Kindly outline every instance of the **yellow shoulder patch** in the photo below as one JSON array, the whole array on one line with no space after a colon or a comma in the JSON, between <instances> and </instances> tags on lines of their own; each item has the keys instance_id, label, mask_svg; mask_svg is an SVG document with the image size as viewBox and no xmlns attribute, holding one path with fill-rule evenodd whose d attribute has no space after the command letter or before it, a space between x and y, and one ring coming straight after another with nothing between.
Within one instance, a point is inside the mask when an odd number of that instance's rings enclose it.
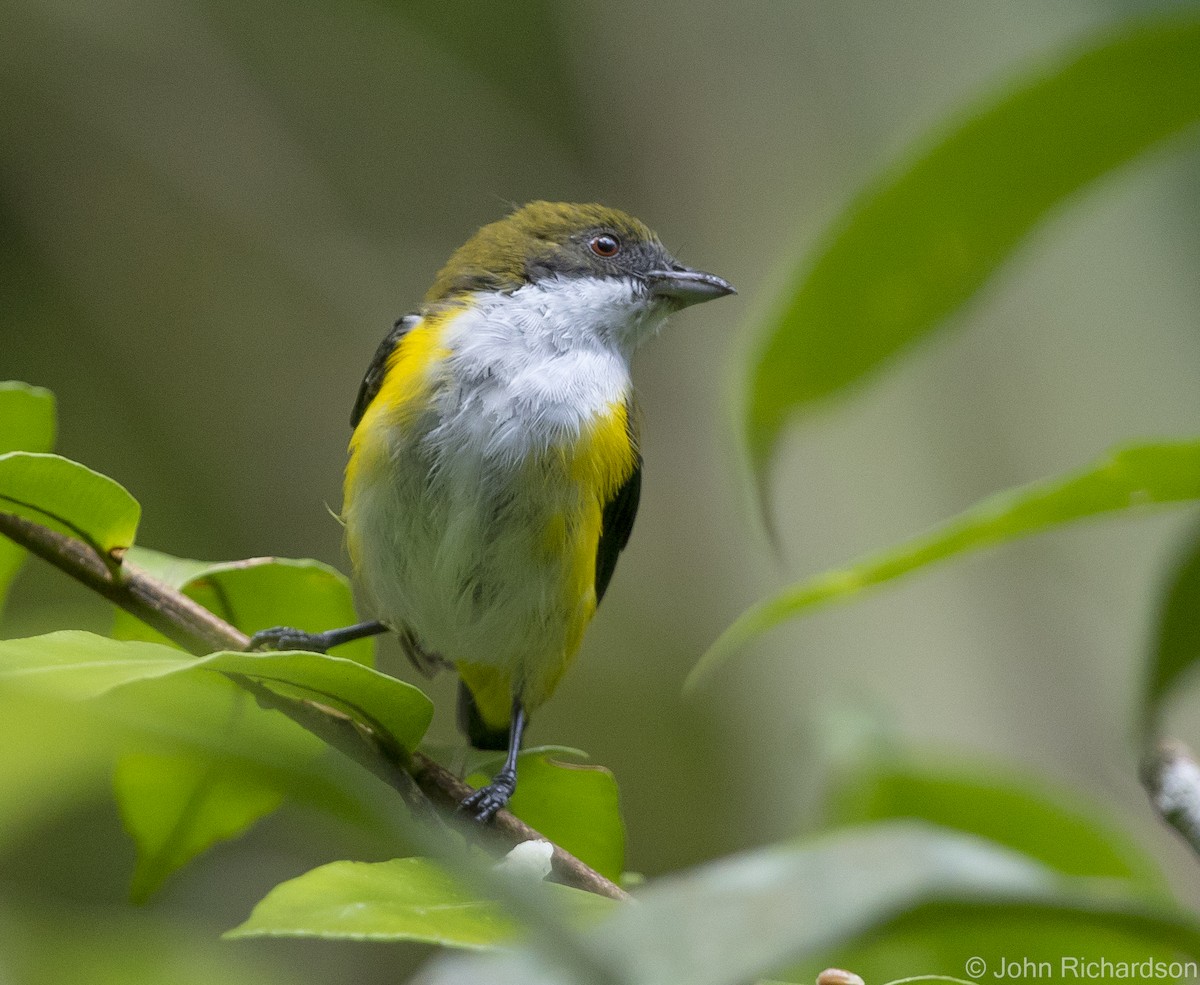
<instances>
[{"instance_id":1,"label":"yellow shoulder patch","mask_svg":"<svg viewBox=\"0 0 1200 985\"><path fill-rule=\"evenodd\" d=\"M389 356L382 385L353 432L349 447L349 458L345 474L343 513L359 491L358 484L385 469L389 460L389 437L396 429L402 429L417 416L426 405L437 365L451 353L444 343L446 329L452 319L463 312L467 305L445 306L435 314L425 316L422 321L405 334ZM353 562L357 563L355 544L349 545Z\"/></svg>"}]
</instances>

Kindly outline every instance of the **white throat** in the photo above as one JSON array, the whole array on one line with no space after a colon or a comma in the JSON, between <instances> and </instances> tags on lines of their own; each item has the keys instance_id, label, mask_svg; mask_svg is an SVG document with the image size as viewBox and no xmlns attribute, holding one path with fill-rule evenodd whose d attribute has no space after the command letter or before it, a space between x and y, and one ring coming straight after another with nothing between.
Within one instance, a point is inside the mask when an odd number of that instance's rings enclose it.
<instances>
[{"instance_id":1,"label":"white throat","mask_svg":"<svg viewBox=\"0 0 1200 985\"><path fill-rule=\"evenodd\" d=\"M449 385L441 393L443 423L430 437L444 448L455 444L510 461L553 443L574 440L590 421L632 398L629 362L636 345L659 329L667 314L632 281L578 277L547 279L512 292L477 295L473 306L447 325Z\"/></svg>"}]
</instances>

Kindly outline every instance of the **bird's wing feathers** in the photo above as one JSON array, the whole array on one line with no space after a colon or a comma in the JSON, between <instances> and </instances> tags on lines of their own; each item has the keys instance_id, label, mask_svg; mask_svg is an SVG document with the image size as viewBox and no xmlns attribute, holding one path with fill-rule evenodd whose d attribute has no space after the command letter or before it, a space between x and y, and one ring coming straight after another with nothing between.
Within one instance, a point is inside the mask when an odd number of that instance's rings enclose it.
<instances>
[{"instance_id":1,"label":"bird's wing feathers","mask_svg":"<svg viewBox=\"0 0 1200 985\"><path fill-rule=\"evenodd\" d=\"M641 454L635 452L635 461L632 473L603 507L600 536L597 547L595 571L595 591L597 604L602 600L615 569L619 555L628 543L640 501L642 466Z\"/></svg>"},{"instance_id":2,"label":"bird's wing feathers","mask_svg":"<svg viewBox=\"0 0 1200 985\"><path fill-rule=\"evenodd\" d=\"M379 345L369 365L359 389L351 417L351 426L356 427L382 386L386 371L388 359L407 333L421 321L421 315L409 314L398 320L391 331Z\"/></svg>"}]
</instances>

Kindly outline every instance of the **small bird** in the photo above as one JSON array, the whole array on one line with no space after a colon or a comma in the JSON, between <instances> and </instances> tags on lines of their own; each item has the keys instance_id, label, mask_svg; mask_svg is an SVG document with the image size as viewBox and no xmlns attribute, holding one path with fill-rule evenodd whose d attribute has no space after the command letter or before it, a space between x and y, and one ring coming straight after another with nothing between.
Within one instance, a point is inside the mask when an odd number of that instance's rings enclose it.
<instances>
[{"instance_id":1,"label":"small bird","mask_svg":"<svg viewBox=\"0 0 1200 985\"><path fill-rule=\"evenodd\" d=\"M320 650L389 629L395 631L408 658L426 675L449 665L460 674L459 723L474 746L508 751L502 770L461 805L466 814L485 822L507 803L516 787L517 758L528 716L550 697L576 653L628 540L638 507L642 467L630 364L635 349L658 332L667 316L690 305L736 293L724 279L680 265L642 221L601 205L533 202L480 229L441 269L419 309L399 320L374 354L355 402L342 514L352 563L375 604L378 621L312 635L282 627L256 634L253 645Z\"/></svg>"}]
</instances>

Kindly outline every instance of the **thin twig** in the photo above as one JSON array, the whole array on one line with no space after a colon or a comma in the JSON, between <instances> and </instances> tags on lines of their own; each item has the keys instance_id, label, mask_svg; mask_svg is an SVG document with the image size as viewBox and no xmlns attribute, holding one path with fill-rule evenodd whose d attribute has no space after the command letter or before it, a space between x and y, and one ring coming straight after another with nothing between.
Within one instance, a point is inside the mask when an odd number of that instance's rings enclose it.
<instances>
[{"instance_id":1,"label":"thin twig","mask_svg":"<svg viewBox=\"0 0 1200 985\"><path fill-rule=\"evenodd\" d=\"M109 600L196 656L222 650L244 651L249 646L249 637L178 591L127 562L113 570L113 559L106 559L85 543L12 514L0 512L0 532ZM469 786L419 751L407 754L394 743L336 709L315 702L282 696L243 674L227 674L229 678L253 694L259 703L283 713L394 788L417 815L428 815L428 800L452 810L472 791ZM621 888L557 845L553 845L552 868L557 879L565 884L619 901L631 898ZM504 809L496 814L489 827L492 839L508 849L525 840L550 841Z\"/></svg>"},{"instance_id":2,"label":"thin twig","mask_svg":"<svg viewBox=\"0 0 1200 985\"><path fill-rule=\"evenodd\" d=\"M1196 854L1200 856L1200 765L1186 745L1176 740L1169 739L1159 742L1142 766L1141 779L1155 809L1166 823L1180 834Z\"/></svg>"}]
</instances>

